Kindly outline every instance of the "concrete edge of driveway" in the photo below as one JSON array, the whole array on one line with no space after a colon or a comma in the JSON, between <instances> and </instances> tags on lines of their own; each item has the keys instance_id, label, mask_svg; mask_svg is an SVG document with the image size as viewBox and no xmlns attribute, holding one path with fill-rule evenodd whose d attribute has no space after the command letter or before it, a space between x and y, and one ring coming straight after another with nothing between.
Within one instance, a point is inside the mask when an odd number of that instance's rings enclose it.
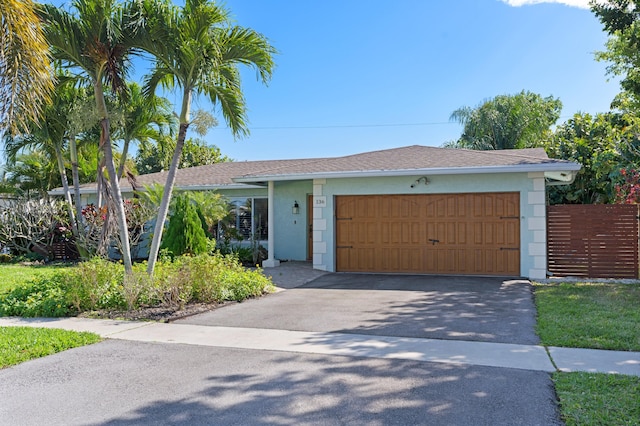
<instances>
[{"instance_id":1,"label":"concrete edge of driveway","mask_svg":"<svg viewBox=\"0 0 640 426\"><path fill-rule=\"evenodd\" d=\"M18 326L41 327L93 332L105 338L133 341L180 344L317 354L405 360L509 368L550 372L559 371L567 372L578 371L622 374L640 376L640 352L608 351L604 350L546 347L539 345L525 345L498 343L349 334L344 333L309 332L267 329L226 327L146 322L69 318L58 319L5 317L0 319L0 326Z\"/></svg>"}]
</instances>

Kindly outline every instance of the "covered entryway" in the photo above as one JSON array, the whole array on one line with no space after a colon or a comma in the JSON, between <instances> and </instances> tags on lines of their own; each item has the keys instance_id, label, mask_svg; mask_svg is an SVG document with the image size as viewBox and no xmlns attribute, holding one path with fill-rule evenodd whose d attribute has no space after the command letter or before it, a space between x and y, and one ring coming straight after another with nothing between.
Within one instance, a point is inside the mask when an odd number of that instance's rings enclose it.
<instances>
[{"instance_id":1,"label":"covered entryway","mask_svg":"<svg viewBox=\"0 0 640 426\"><path fill-rule=\"evenodd\" d=\"M336 196L336 271L343 272L419 273L520 276L520 211L519 192L498 193Z\"/></svg>"}]
</instances>

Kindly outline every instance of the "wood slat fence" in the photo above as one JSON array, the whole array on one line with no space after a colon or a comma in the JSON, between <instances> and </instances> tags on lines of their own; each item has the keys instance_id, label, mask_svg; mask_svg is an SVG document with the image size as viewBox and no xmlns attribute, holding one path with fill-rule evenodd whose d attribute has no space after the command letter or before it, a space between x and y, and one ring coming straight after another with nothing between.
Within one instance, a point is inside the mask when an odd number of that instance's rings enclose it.
<instances>
[{"instance_id":1,"label":"wood slat fence","mask_svg":"<svg viewBox=\"0 0 640 426\"><path fill-rule=\"evenodd\" d=\"M639 227L640 205L554 205L547 208L547 245L548 271L557 276L570 276L596 278L639 278Z\"/></svg>"}]
</instances>

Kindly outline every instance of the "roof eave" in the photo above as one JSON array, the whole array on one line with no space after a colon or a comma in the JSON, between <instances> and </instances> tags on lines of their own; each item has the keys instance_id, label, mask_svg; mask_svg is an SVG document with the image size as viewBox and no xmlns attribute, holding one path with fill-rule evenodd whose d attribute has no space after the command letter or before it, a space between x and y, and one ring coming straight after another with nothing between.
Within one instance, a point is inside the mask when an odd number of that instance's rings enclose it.
<instances>
[{"instance_id":1,"label":"roof eave","mask_svg":"<svg viewBox=\"0 0 640 426\"><path fill-rule=\"evenodd\" d=\"M263 185L239 183L234 183L230 184L199 185L176 185L174 190L191 191L218 190L247 189L264 189ZM97 194L97 188L80 188L80 195ZM61 187L51 190L47 193L52 196L60 196L64 195L64 191ZM134 191L131 188L125 187L120 190L124 193L129 193Z\"/></svg>"},{"instance_id":2,"label":"roof eave","mask_svg":"<svg viewBox=\"0 0 640 426\"><path fill-rule=\"evenodd\" d=\"M509 173L552 172L577 172L582 167L576 163L569 162L567 163L553 163L499 166L465 167L416 169L351 171L331 172L304 173L277 175L263 175L247 176L232 178L233 182L244 183L270 181L285 181L319 179L351 178L356 177L390 177L394 176L437 175L476 174Z\"/></svg>"}]
</instances>

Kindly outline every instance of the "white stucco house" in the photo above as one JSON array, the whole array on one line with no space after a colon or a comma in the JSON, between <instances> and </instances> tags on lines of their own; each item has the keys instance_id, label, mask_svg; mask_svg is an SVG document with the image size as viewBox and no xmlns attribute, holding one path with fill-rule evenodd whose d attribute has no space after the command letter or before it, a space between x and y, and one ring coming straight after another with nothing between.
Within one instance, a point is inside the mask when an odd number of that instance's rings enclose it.
<instances>
[{"instance_id":1,"label":"white stucco house","mask_svg":"<svg viewBox=\"0 0 640 426\"><path fill-rule=\"evenodd\" d=\"M477 151L418 146L408 146L341 157L223 163L178 170L176 184L177 188L192 190L216 190L238 205L238 229L243 233L257 235L268 248L269 257L263 266L277 266L281 260L312 260L314 268L328 271L519 276L537 279L546 278L546 186L571 184L580 168L577 163L549 158L542 148L517 150ZM139 184L165 183L166 172L138 176ZM81 192L85 203L95 195L96 185L83 185ZM123 180L122 189L125 196L131 195L131 188Z\"/></svg>"}]
</instances>

